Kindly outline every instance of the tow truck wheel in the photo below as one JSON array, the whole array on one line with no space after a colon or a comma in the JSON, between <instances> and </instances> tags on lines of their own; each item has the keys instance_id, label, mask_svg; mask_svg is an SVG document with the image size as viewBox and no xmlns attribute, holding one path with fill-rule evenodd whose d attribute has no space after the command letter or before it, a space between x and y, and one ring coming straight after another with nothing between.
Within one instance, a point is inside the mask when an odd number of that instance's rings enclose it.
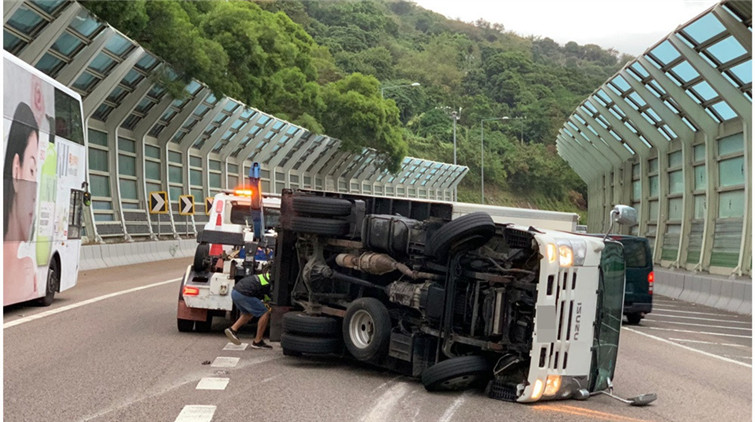
<instances>
[{"instance_id":1,"label":"tow truck wheel","mask_svg":"<svg viewBox=\"0 0 755 422\"><path fill-rule=\"evenodd\" d=\"M208 332L211 330L212 322L212 316L208 315L206 320L204 321L196 321L195 324L195 328L197 332Z\"/></svg>"},{"instance_id":2,"label":"tow truck wheel","mask_svg":"<svg viewBox=\"0 0 755 422\"><path fill-rule=\"evenodd\" d=\"M180 319L181 318L177 319L177 325L179 332L189 332L193 331L195 321L192 320Z\"/></svg>"},{"instance_id":3,"label":"tow truck wheel","mask_svg":"<svg viewBox=\"0 0 755 422\"><path fill-rule=\"evenodd\" d=\"M343 199L314 196L294 196L292 202L294 210L299 214L304 214L322 216L345 216L350 214L352 206L350 201Z\"/></svg>"},{"instance_id":4,"label":"tow truck wheel","mask_svg":"<svg viewBox=\"0 0 755 422\"><path fill-rule=\"evenodd\" d=\"M491 377L492 373L490 365L485 357L476 355L451 358L426 369L422 372L421 380L427 391L460 390L466 389L474 385L478 385L487 380Z\"/></svg>"},{"instance_id":5,"label":"tow truck wheel","mask_svg":"<svg viewBox=\"0 0 755 422\"><path fill-rule=\"evenodd\" d=\"M445 224L432 235L425 247L425 255L441 261L445 260L450 250L463 246L471 249L484 245L495 233L495 224L491 217L487 213L479 212L467 214L462 216Z\"/></svg>"},{"instance_id":6,"label":"tow truck wheel","mask_svg":"<svg viewBox=\"0 0 755 422\"><path fill-rule=\"evenodd\" d=\"M339 335L339 321L333 318L325 316L309 315L302 312L288 312L283 315L282 322L282 330L286 333L308 336L319 336L334 337Z\"/></svg>"},{"instance_id":7,"label":"tow truck wheel","mask_svg":"<svg viewBox=\"0 0 755 422\"><path fill-rule=\"evenodd\" d=\"M343 338L347 349L357 360L368 362L376 362L386 355L389 346L391 326L391 320L387 309L381 302L374 298L360 298L351 303L345 315L343 323Z\"/></svg>"}]
</instances>

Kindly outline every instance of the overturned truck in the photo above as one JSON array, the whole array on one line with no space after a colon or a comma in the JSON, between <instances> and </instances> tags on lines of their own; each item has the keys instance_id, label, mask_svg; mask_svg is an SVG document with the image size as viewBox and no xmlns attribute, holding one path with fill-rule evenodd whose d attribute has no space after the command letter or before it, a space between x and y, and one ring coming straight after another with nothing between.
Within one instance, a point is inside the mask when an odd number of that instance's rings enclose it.
<instances>
[{"instance_id":1,"label":"overturned truck","mask_svg":"<svg viewBox=\"0 0 755 422\"><path fill-rule=\"evenodd\" d=\"M474 212L452 219L454 204L438 202L306 191L283 190L273 278L275 307L272 336L279 336L285 355L347 354L358 360L420 378L427 390L460 389L480 385L491 398L521 402L573 398L582 399L610 387L616 363L624 286L624 259L620 242L562 232L495 223L487 213ZM629 207L616 208L616 220L622 220Z\"/></svg>"}]
</instances>

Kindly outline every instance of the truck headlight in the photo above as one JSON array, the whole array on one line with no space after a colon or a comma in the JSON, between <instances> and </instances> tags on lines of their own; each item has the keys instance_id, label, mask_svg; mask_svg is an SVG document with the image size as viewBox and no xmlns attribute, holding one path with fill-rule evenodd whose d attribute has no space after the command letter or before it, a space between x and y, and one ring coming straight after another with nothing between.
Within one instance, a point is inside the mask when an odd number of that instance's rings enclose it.
<instances>
[{"instance_id":1,"label":"truck headlight","mask_svg":"<svg viewBox=\"0 0 755 422\"><path fill-rule=\"evenodd\" d=\"M579 240L557 239L559 264L563 267L580 266L584 265L587 248L586 242L583 240Z\"/></svg>"},{"instance_id":2,"label":"truck headlight","mask_svg":"<svg viewBox=\"0 0 755 422\"><path fill-rule=\"evenodd\" d=\"M553 375L549 375L544 384L544 389L541 395L542 399L567 399L572 397L583 387L582 384L586 384L586 380L582 377L577 377Z\"/></svg>"}]
</instances>

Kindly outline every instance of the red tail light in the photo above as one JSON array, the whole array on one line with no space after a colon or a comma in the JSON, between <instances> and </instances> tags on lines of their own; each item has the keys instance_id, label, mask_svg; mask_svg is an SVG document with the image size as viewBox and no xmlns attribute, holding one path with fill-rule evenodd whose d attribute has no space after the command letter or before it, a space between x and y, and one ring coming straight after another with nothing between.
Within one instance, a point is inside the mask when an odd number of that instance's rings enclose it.
<instances>
[{"instance_id":1,"label":"red tail light","mask_svg":"<svg viewBox=\"0 0 755 422\"><path fill-rule=\"evenodd\" d=\"M197 287L185 286L184 285L183 291L183 295L186 296L196 296L199 294L199 290Z\"/></svg>"},{"instance_id":2,"label":"red tail light","mask_svg":"<svg viewBox=\"0 0 755 422\"><path fill-rule=\"evenodd\" d=\"M654 284L654 272L651 271L648 275L648 290L649 294L653 294Z\"/></svg>"}]
</instances>

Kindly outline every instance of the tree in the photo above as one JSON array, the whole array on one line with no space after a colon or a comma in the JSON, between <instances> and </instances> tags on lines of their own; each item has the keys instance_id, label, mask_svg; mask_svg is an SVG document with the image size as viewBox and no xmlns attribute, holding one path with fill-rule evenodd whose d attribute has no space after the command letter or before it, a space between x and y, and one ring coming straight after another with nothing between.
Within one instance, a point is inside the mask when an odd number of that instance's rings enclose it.
<instances>
[{"instance_id":1,"label":"tree","mask_svg":"<svg viewBox=\"0 0 755 422\"><path fill-rule=\"evenodd\" d=\"M373 148L385 158L385 167L392 172L396 172L408 150L408 146L401 133L398 109L393 101L381 99L379 92L379 82L375 77L354 73L339 81L328 84L325 88L324 97L327 108L320 119L329 135L342 141L341 148L347 151L359 152L364 148Z\"/></svg>"}]
</instances>

